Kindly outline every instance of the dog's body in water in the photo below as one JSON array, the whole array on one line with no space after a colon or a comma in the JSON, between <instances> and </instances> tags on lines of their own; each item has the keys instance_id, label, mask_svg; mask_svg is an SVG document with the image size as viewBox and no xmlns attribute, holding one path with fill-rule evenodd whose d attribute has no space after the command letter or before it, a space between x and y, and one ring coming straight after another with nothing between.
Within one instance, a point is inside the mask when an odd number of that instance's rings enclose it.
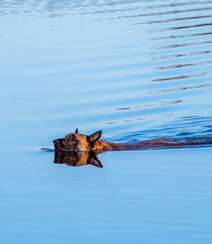
<instances>
[{"instance_id":1,"label":"dog's body in water","mask_svg":"<svg viewBox=\"0 0 212 244\"><path fill-rule=\"evenodd\" d=\"M111 143L100 139L103 131L98 131L89 136L79 133L78 129L73 133L68 134L63 138L56 139L52 142L54 143L55 154L54 163L59 164L65 164L71 166L75 166L92 165L98 167L103 167L103 165L97 156L98 154L109 151L120 151L158 149L171 149L193 147L201 147L212 146L212 138L187 138L178 140L176 139L162 138L150 140L146 140L135 143ZM44 148L42 150L52 151L52 149Z\"/></svg>"},{"instance_id":2,"label":"dog's body in water","mask_svg":"<svg viewBox=\"0 0 212 244\"><path fill-rule=\"evenodd\" d=\"M55 150L70 151L80 151L93 152L97 154L108 151L121 151L134 150L157 149L165 149L191 147L198 146L202 146L212 144L212 139L202 138L180 140L164 138L159 139L147 140L136 143L111 143L103 140L99 140L102 134L102 131L98 131L89 136L78 133L78 129L73 133L68 134L63 138L57 139L52 142L54 142Z\"/></svg>"}]
</instances>

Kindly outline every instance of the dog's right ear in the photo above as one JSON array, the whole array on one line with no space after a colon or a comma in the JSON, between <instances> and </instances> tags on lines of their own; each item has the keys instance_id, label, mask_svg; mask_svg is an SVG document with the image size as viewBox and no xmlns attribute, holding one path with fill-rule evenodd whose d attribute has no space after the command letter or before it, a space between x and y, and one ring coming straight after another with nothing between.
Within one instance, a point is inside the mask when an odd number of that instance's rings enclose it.
<instances>
[{"instance_id":1,"label":"dog's right ear","mask_svg":"<svg viewBox=\"0 0 212 244\"><path fill-rule=\"evenodd\" d=\"M101 136L102 135L102 131L98 131L92 134L93 135L88 136L88 140L93 143L97 141Z\"/></svg>"},{"instance_id":2,"label":"dog's right ear","mask_svg":"<svg viewBox=\"0 0 212 244\"><path fill-rule=\"evenodd\" d=\"M102 168L103 168L103 165L99 159L95 156L91 157L93 158L90 158L89 162L87 163L97 167Z\"/></svg>"}]
</instances>

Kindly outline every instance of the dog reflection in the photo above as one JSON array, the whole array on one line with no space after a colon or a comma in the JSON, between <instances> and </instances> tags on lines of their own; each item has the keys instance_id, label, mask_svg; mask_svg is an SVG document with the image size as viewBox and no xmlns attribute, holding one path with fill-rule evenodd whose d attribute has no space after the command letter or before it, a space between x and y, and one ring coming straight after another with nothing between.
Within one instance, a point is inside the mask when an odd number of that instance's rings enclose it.
<instances>
[{"instance_id":1,"label":"dog reflection","mask_svg":"<svg viewBox=\"0 0 212 244\"><path fill-rule=\"evenodd\" d=\"M55 150L55 154L54 163L61 164L65 164L69 166L78 166L91 165L102 168L103 166L101 162L97 157L96 154L90 152L74 151L69 151Z\"/></svg>"}]
</instances>

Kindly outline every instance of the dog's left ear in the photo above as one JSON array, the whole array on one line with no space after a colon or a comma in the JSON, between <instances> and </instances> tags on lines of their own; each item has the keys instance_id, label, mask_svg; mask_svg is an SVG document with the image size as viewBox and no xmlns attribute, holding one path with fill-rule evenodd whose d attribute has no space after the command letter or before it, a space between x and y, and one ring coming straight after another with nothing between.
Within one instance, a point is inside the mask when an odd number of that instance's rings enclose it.
<instances>
[{"instance_id":1,"label":"dog's left ear","mask_svg":"<svg viewBox=\"0 0 212 244\"><path fill-rule=\"evenodd\" d=\"M102 133L102 131L98 131L92 134L93 135L88 136L88 140L91 142L95 142L101 137Z\"/></svg>"}]
</instances>

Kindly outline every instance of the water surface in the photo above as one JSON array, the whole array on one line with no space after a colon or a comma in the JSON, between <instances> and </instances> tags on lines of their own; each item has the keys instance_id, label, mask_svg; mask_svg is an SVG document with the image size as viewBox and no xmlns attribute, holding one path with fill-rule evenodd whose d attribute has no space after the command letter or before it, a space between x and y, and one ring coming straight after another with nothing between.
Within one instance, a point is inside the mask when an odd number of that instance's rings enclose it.
<instances>
[{"instance_id":1,"label":"water surface","mask_svg":"<svg viewBox=\"0 0 212 244\"><path fill-rule=\"evenodd\" d=\"M0 123L2 144L1 149L2 161L1 180L1 222L0 239L2 243L67 243L72 242L79 243L92 242L113 243L118 241L122 243L142 242L149 243L211 243L211 176L211 149L192 149L157 152L108 153L101 156L104 163L104 170L88 167L78 169L53 165L53 154L38 151L42 147L52 147L52 139L60 137L78 127L82 133L90 133L101 128L106 139L113 141L135 141L159 137L175 137L179 138L208 137L212 136L212 74L211 70L212 56L212 1L203 0L177 1L108 1L77 0L73 1L25 1L5 0L0 2L0 47L1 51L0 68L0 103L1 119Z\"/></svg>"}]
</instances>

